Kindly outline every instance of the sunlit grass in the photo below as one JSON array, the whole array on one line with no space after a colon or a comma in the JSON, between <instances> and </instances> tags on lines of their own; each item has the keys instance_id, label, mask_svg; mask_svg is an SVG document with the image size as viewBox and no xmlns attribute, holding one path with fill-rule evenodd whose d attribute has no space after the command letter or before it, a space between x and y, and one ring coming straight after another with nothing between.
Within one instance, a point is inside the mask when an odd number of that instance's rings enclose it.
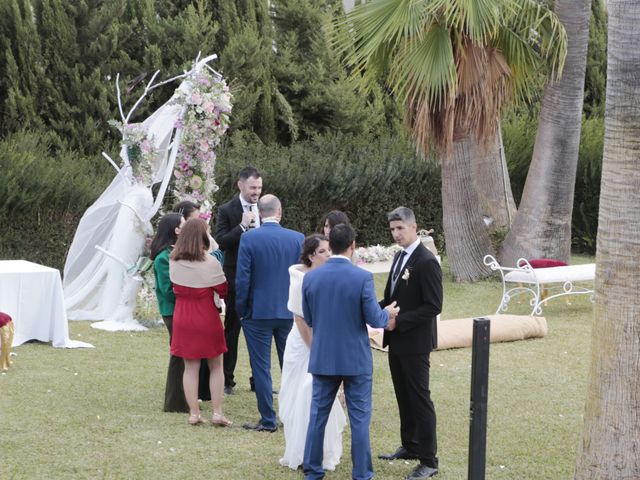
<instances>
[{"instance_id":1,"label":"sunlit grass","mask_svg":"<svg viewBox=\"0 0 640 480\"><path fill-rule=\"evenodd\" d=\"M236 395L225 398L225 414L235 422L233 428L189 427L185 415L161 412L168 355L167 334L162 326L142 333L110 333L90 328L89 322L70 322L71 338L93 343L96 349L56 350L49 345L34 343L15 348L14 367L0 378L0 479L96 479L154 478L165 479L290 479L301 479L303 474L279 466L278 460L284 449L283 429L274 434L247 432L239 425L258 418L254 394L248 390L249 364L242 338L237 375L239 382ZM572 476L582 420L593 306L586 297L577 297L568 305L560 298L544 308L550 332L544 339L491 345L487 453L487 479L564 479ZM432 353L431 360L431 388L438 416L439 452L442 480L467 478L469 396L471 349L460 349ZM374 351L375 375L371 436L376 479L402 479L413 466L402 462L385 462L375 458L376 453L392 451L399 445L398 416L385 353ZM443 319L479 316L494 313L502 290L497 282L487 281L474 284L452 284L445 265L445 304ZM350 436L346 430L342 463L326 479L350 479ZM377 276L377 286L380 292L385 278ZM279 384L279 370L274 368L274 384Z\"/></svg>"}]
</instances>

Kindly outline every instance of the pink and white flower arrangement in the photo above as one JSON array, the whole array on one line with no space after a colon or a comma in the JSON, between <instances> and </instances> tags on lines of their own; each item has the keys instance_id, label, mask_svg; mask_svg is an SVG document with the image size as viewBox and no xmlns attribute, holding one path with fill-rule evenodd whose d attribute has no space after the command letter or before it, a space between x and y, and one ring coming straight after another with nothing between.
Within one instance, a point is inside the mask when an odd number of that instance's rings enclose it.
<instances>
[{"instance_id":1,"label":"pink and white flower arrangement","mask_svg":"<svg viewBox=\"0 0 640 480\"><path fill-rule=\"evenodd\" d=\"M211 197L218 188L215 183L214 170L216 159L215 149L228 129L232 97L228 87L223 79L215 77L208 72L203 70L190 79L190 89L178 90L174 102L184 107L184 116L175 123L176 129L181 129L181 143L178 150L174 172L174 195L179 200L189 200L201 204L201 210L206 218L210 217L212 208Z\"/></svg>"},{"instance_id":2,"label":"pink and white flower arrangement","mask_svg":"<svg viewBox=\"0 0 640 480\"><path fill-rule=\"evenodd\" d=\"M108 123L118 129L122 135L121 145L125 150L129 166L131 167L131 177L136 182L148 186L153 182L154 166L157 162L157 158L160 152L155 143L155 138L146 131L142 124L128 124L124 125L120 122L111 119ZM123 159L122 166L126 168L126 163Z\"/></svg>"}]
</instances>

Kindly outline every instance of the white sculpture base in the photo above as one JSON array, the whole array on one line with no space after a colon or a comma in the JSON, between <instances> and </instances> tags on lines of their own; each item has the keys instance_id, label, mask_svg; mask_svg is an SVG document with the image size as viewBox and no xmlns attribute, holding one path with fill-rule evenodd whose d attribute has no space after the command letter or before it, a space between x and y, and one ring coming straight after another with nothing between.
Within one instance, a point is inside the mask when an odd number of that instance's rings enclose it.
<instances>
[{"instance_id":1,"label":"white sculpture base","mask_svg":"<svg viewBox=\"0 0 640 480\"><path fill-rule=\"evenodd\" d=\"M146 326L141 325L138 321L133 318L127 321L117 320L108 320L92 323L90 327L94 328L107 331L144 331L148 330Z\"/></svg>"},{"instance_id":2,"label":"white sculpture base","mask_svg":"<svg viewBox=\"0 0 640 480\"><path fill-rule=\"evenodd\" d=\"M148 327L145 327L132 317L136 305L137 293L142 285L142 278L138 275L132 276L126 275L122 289L119 303L114 312L109 317L102 321L91 324L93 328L109 331L146 331Z\"/></svg>"}]
</instances>

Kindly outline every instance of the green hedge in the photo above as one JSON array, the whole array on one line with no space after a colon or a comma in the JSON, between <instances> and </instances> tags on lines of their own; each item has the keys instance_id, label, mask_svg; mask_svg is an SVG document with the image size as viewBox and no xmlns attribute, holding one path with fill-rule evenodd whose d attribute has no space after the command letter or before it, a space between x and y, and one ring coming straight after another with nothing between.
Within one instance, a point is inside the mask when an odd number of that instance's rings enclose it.
<instances>
[{"instance_id":1,"label":"green hedge","mask_svg":"<svg viewBox=\"0 0 640 480\"><path fill-rule=\"evenodd\" d=\"M419 158L406 139L386 137L372 140L347 136L324 136L288 146L265 145L249 135L237 135L220 150L216 171L217 184L221 187L213 199L220 205L237 193L237 172L246 165L254 165L263 173L264 193L274 193L282 199L284 210L283 224L305 233L320 231L323 215L333 209L343 210L349 215L358 233L358 245L391 244L385 213L400 205L411 207L415 212L420 228L433 228L435 241L439 249L443 248L440 170L432 161ZM78 222L84 211L106 187L113 176L112 168L102 158L87 158L67 150L52 152L51 136L45 132L17 132L0 141L0 237L0 259L23 258L61 269ZM576 183L572 232L575 251L595 252L603 138L603 120L595 118L584 121ZM514 117L503 123L503 133L514 195L519 200L530 161L536 127L535 122L524 117ZM167 197L167 207L174 201Z\"/></svg>"},{"instance_id":2,"label":"green hedge","mask_svg":"<svg viewBox=\"0 0 640 480\"><path fill-rule=\"evenodd\" d=\"M598 221L598 214L604 131L604 119L596 117L583 119L576 177L572 222L572 247L575 252L595 254ZM507 159L512 189L517 204L519 204L532 156L538 121L532 116L509 116L502 124L505 153Z\"/></svg>"},{"instance_id":3,"label":"green hedge","mask_svg":"<svg viewBox=\"0 0 640 480\"><path fill-rule=\"evenodd\" d=\"M0 259L25 259L62 269L65 256L79 220L84 211L106 187L113 172L104 160L83 157L72 151L64 150L52 153L52 135L46 132L17 132L0 141L0 239Z\"/></svg>"},{"instance_id":4,"label":"green hedge","mask_svg":"<svg viewBox=\"0 0 640 480\"><path fill-rule=\"evenodd\" d=\"M333 209L342 209L349 215L358 233L358 245L392 244L385 213L402 204L414 208L420 228L434 228L436 242L442 247L440 180L439 168L429 161L418 158L407 141L399 138L387 138L370 141L346 136L327 136L285 147L275 145L269 146L237 135L232 143L221 149L216 168L216 177L220 188L214 199L220 205L237 193L237 172L246 165L255 165L264 176L264 193L274 193L282 199L284 210L283 224L305 233L318 232L324 214ZM4 226L0 233L0 259L22 258L62 269L67 251L82 213L104 189L113 176L113 172L105 160L83 158L70 151L62 151L52 155L47 133L16 133L0 141L0 220ZM166 207L170 207L174 200L167 197Z\"/></svg>"},{"instance_id":5,"label":"green hedge","mask_svg":"<svg viewBox=\"0 0 640 480\"><path fill-rule=\"evenodd\" d=\"M237 192L237 172L246 165L252 165L259 169L263 178L263 192L276 194L283 203L283 224L306 234L320 230L323 216L332 209L339 209L347 213L358 233L357 240L358 245L392 244L385 213L400 205L408 206L414 210L420 228L434 228L436 241L442 246L442 215L439 168L433 162L419 158L406 140L398 138L384 138L371 140L342 136L324 136L311 141L299 142L289 147L273 145L267 146L254 142L238 139L221 151L216 168L217 182L220 187L214 198L218 204L224 203Z\"/></svg>"}]
</instances>

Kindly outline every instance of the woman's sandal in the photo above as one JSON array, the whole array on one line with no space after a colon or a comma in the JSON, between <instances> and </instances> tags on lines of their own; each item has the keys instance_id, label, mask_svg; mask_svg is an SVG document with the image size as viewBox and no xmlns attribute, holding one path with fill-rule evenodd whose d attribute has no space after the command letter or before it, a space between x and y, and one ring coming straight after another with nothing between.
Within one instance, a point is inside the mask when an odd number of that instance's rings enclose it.
<instances>
[{"instance_id":1,"label":"woman's sandal","mask_svg":"<svg viewBox=\"0 0 640 480\"><path fill-rule=\"evenodd\" d=\"M212 420L211 418L211 423L213 426L222 427L227 427L232 426L233 422L229 420L221 413L213 413Z\"/></svg>"},{"instance_id":2,"label":"woman's sandal","mask_svg":"<svg viewBox=\"0 0 640 480\"><path fill-rule=\"evenodd\" d=\"M188 420L188 424L194 426L199 425L205 423L203 419L201 418L200 414L190 414Z\"/></svg>"}]
</instances>

